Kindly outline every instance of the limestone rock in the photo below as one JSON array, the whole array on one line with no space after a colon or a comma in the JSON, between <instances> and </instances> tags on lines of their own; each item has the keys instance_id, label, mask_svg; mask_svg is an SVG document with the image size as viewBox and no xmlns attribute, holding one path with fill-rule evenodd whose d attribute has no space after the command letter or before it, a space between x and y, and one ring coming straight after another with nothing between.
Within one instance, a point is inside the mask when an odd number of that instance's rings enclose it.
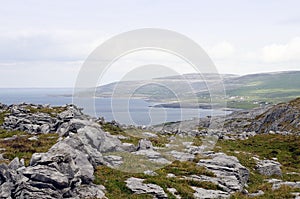
<instances>
[{"instance_id":1,"label":"limestone rock","mask_svg":"<svg viewBox=\"0 0 300 199\"><path fill-rule=\"evenodd\" d=\"M149 150L153 149L153 145L152 145L151 141L150 141L146 139L141 139L138 144L138 146L137 150Z\"/></svg>"},{"instance_id":2,"label":"limestone rock","mask_svg":"<svg viewBox=\"0 0 300 199\"><path fill-rule=\"evenodd\" d=\"M176 160L183 161L192 161L195 157L195 155L189 153L181 152L173 150L174 151L170 151L169 154L175 158Z\"/></svg>"},{"instance_id":3,"label":"limestone rock","mask_svg":"<svg viewBox=\"0 0 300 199\"><path fill-rule=\"evenodd\" d=\"M201 188L191 187L195 190L194 197L197 199L221 199L230 198L230 194L227 193L227 192L216 190L209 190Z\"/></svg>"},{"instance_id":4,"label":"limestone rock","mask_svg":"<svg viewBox=\"0 0 300 199\"><path fill-rule=\"evenodd\" d=\"M214 182L218 182L222 186L227 189L228 192L242 191L244 186L248 180L249 178L249 172L247 168L240 164L237 158L233 156L227 156L226 154L222 153L214 153L209 155L210 159L204 159L200 160L198 164L199 166L203 166L214 173L215 174L217 178Z\"/></svg>"},{"instance_id":5,"label":"limestone rock","mask_svg":"<svg viewBox=\"0 0 300 199\"><path fill-rule=\"evenodd\" d=\"M23 172L23 175L33 180L52 184L57 188L61 189L65 188L69 185L69 181L67 177L57 170L57 169L46 166L40 165L34 167L30 167L26 168Z\"/></svg>"},{"instance_id":6,"label":"limestone rock","mask_svg":"<svg viewBox=\"0 0 300 199\"><path fill-rule=\"evenodd\" d=\"M281 176L282 174L280 167L281 165L280 163L273 160L258 160L256 167L257 170L260 174L268 176L276 175Z\"/></svg>"},{"instance_id":7,"label":"limestone rock","mask_svg":"<svg viewBox=\"0 0 300 199\"><path fill-rule=\"evenodd\" d=\"M124 182L126 182L126 186L136 194L150 194L154 196L155 198L164 199L164 198L166 199L168 198L167 195L161 187L157 185L153 184L147 184L143 183L144 179L137 178L131 177Z\"/></svg>"}]
</instances>

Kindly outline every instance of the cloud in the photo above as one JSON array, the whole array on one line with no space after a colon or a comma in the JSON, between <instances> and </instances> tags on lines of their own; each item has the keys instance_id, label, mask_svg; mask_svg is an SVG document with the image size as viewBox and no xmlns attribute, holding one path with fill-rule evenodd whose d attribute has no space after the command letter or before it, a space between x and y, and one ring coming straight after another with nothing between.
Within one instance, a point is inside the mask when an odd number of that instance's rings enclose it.
<instances>
[{"instance_id":1,"label":"cloud","mask_svg":"<svg viewBox=\"0 0 300 199\"><path fill-rule=\"evenodd\" d=\"M287 43L285 44L273 44L263 47L261 52L263 61L268 63L285 62L296 61L300 61L300 37L296 37L292 39Z\"/></svg>"},{"instance_id":2,"label":"cloud","mask_svg":"<svg viewBox=\"0 0 300 199\"><path fill-rule=\"evenodd\" d=\"M23 31L9 32L0 31L0 61L26 61L49 60L54 60L69 61L80 60L85 59L88 55L103 39L103 35L95 31L69 30L47 30L42 31L36 30L21 30ZM98 36L101 35L101 38Z\"/></svg>"},{"instance_id":3,"label":"cloud","mask_svg":"<svg viewBox=\"0 0 300 199\"><path fill-rule=\"evenodd\" d=\"M235 52L235 47L230 43L226 41L222 41L224 42L221 42L208 49L208 53L212 58L217 59L224 59L229 58L233 56Z\"/></svg>"},{"instance_id":4,"label":"cloud","mask_svg":"<svg viewBox=\"0 0 300 199\"><path fill-rule=\"evenodd\" d=\"M75 62L69 62L41 61L29 61L25 62L19 62L12 65L8 63L0 63L0 67L1 71L0 76L0 88L21 87L27 87L31 88L36 87L70 87L74 86L75 81L82 62L79 61Z\"/></svg>"}]
</instances>

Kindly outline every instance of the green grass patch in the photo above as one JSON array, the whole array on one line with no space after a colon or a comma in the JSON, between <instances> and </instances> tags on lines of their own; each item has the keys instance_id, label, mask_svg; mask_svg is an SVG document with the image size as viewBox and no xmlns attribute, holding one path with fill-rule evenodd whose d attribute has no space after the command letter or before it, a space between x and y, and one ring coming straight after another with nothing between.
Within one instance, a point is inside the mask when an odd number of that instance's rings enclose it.
<instances>
[{"instance_id":1,"label":"green grass patch","mask_svg":"<svg viewBox=\"0 0 300 199\"><path fill-rule=\"evenodd\" d=\"M4 123L5 115L9 112L5 111L4 112L0 112L0 125L2 125Z\"/></svg>"},{"instance_id":2,"label":"green grass patch","mask_svg":"<svg viewBox=\"0 0 300 199\"><path fill-rule=\"evenodd\" d=\"M190 187L193 186L200 187L208 189L221 189L218 186L210 182L202 182L181 178L184 176L188 176L193 174L198 175L204 175L213 176L214 174L208 171L203 167L199 167L193 162L184 162L174 161L173 163L167 166L162 168L155 171L158 175L156 176L151 176L139 173L128 173L117 170L104 166L98 167L95 173L95 183L104 185L107 190L106 196L111 199L124 198L134 199L139 198L153 198L152 196L146 195L136 195L131 192L126 186L125 180L131 177L135 177L145 179L144 183L149 183L156 184L162 187L167 194L168 194L168 198L175 199L173 195L167 191L167 188L175 188L180 196L183 198L190 199L194 198L193 196L194 190ZM176 175L176 178L168 178L166 177L168 173L172 173Z\"/></svg>"},{"instance_id":3,"label":"green grass patch","mask_svg":"<svg viewBox=\"0 0 300 199\"><path fill-rule=\"evenodd\" d=\"M0 140L0 148L4 148L5 150L3 152L3 157L11 161L11 160L15 158L15 157L24 158L26 166L27 165L29 165L29 162L33 153L39 153L46 152L57 142L58 136L58 135L54 133L44 134L37 135L38 139L37 141L33 141L27 139L32 136L20 131L7 131L2 129L0 134L1 139ZM16 136L18 136L13 140L4 140L3 138L11 137L15 135Z\"/></svg>"},{"instance_id":4,"label":"green grass patch","mask_svg":"<svg viewBox=\"0 0 300 199\"><path fill-rule=\"evenodd\" d=\"M264 195L259 196L255 197L249 197L241 193L236 193L231 196L231 199L248 199L252 198L257 199L293 199L296 197L291 194L291 193L297 190L295 189L293 189L287 186L282 186L278 189L276 190L272 190L271 185L263 185L260 190L264 191Z\"/></svg>"},{"instance_id":5,"label":"green grass patch","mask_svg":"<svg viewBox=\"0 0 300 199\"><path fill-rule=\"evenodd\" d=\"M265 192L265 195L256 198L291 198L290 192L293 191L291 188L285 187L275 191L272 191L271 184L265 182L266 179L273 178L277 178L281 179L285 181L299 181L300 176L296 174L285 174L288 172L299 172L300 168L300 137L291 135L287 136L281 135L261 134L250 138L247 140L239 140L233 141L219 140L216 146L216 151L221 151L226 153L237 157L242 165L246 166L250 171L250 178L247 184L250 186L246 189L251 193L261 190ZM277 158L282 165L283 176L274 176L268 177L262 175L255 171L256 162L252 157L257 156L261 159L268 159ZM248 198L241 193L237 193L232 196L232 198Z\"/></svg>"},{"instance_id":6,"label":"green grass patch","mask_svg":"<svg viewBox=\"0 0 300 199\"><path fill-rule=\"evenodd\" d=\"M262 158L272 159L270 158L277 158L280 163L287 169L291 171L300 171L300 137L295 135L284 135L260 134L246 140L230 141L219 141L218 144L222 149L224 151L234 152L235 151L242 151L251 153L252 155L256 154Z\"/></svg>"},{"instance_id":7,"label":"green grass patch","mask_svg":"<svg viewBox=\"0 0 300 199\"><path fill-rule=\"evenodd\" d=\"M0 139L11 137L15 135L19 136L24 135L28 135L28 133L21 131L11 131L5 130L0 128Z\"/></svg>"},{"instance_id":8,"label":"green grass patch","mask_svg":"<svg viewBox=\"0 0 300 199\"><path fill-rule=\"evenodd\" d=\"M208 176L215 177L214 173L210 171L209 171L203 167L199 166L194 162L188 162L190 161L182 162L176 160L171 164L161 169L162 172L165 173L172 173L176 175L177 176L181 176L200 175L204 175Z\"/></svg>"},{"instance_id":9,"label":"green grass patch","mask_svg":"<svg viewBox=\"0 0 300 199\"><path fill-rule=\"evenodd\" d=\"M64 107L59 106L49 107L33 107L29 105L29 106L26 107L26 108L29 112L34 114L35 113L46 113L53 117L55 117L60 113L66 110L66 108Z\"/></svg>"},{"instance_id":10,"label":"green grass patch","mask_svg":"<svg viewBox=\"0 0 300 199\"><path fill-rule=\"evenodd\" d=\"M245 109L251 109L261 106L258 104L254 104L253 101L228 101L227 104L227 108Z\"/></svg>"}]
</instances>

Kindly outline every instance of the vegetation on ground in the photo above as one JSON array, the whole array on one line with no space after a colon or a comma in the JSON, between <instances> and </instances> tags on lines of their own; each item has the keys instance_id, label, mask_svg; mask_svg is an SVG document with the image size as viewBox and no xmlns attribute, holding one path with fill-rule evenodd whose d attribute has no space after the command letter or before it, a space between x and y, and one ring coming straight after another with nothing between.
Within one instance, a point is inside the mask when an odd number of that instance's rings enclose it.
<instances>
[{"instance_id":1,"label":"vegetation on ground","mask_svg":"<svg viewBox=\"0 0 300 199\"><path fill-rule=\"evenodd\" d=\"M26 108L29 112L34 114L35 113L46 113L53 117L55 117L60 113L66 110L66 108L61 106L45 107L35 107L28 105Z\"/></svg>"},{"instance_id":2,"label":"vegetation on ground","mask_svg":"<svg viewBox=\"0 0 300 199\"><path fill-rule=\"evenodd\" d=\"M226 154L235 156L238 158L242 165L246 166L250 171L250 177L247 190L251 193L255 193L259 190L265 191L265 195L256 198L293 198L290 193L297 190L284 186L279 189L275 191L272 190L272 185L266 182L265 179L275 178L280 179L284 181L300 181L300 175L296 173L291 175L292 172L300 172L300 137L292 135L266 134L261 134L250 138L246 140L237 140L233 141L223 140L219 140L215 149L217 151L221 151L226 153ZM282 168L283 176L273 176L269 177L259 174L255 169L256 163L253 157L257 157L260 159L277 159L282 165L281 170ZM232 198L246 198L248 197L240 193L237 193L232 196Z\"/></svg>"},{"instance_id":3,"label":"vegetation on ground","mask_svg":"<svg viewBox=\"0 0 300 199\"><path fill-rule=\"evenodd\" d=\"M144 183L149 183L156 184L162 187L167 194L168 194L168 198L175 199L175 197L169 192L168 192L167 188L175 188L179 194L184 198L190 199L194 198L193 195L194 191L191 186L199 187L209 189L222 189L214 184L210 182L202 182L194 180L190 180L183 177L195 174L196 175L201 175L214 176L214 174L208 171L203 167L199 167L193 162L186 162L174 161L173 163L163 168L156 170L157 176L152 176L139 173L126 173L119 170L114 169L104 166L99 166L95 173L95 183L105 185L107 192L106 196L111 199L122 198L136 199L139 198L152 198L152 196L147 195L143 194L141 195L137 195L133 194L131 190L126 187L126 180L131 177L135 177L145 179ZM177 176L174 178L167 177L167 173L172 173Z\"/></svg>"},{"instance_id":4,"label":"vegetation on ground","mask_svg":"<svg viewBox=\"0 0 300 199\"><path fill-rule=\"evenodd\" d=\"M0 130L0 147L2 151L0 152L2 153L4 158L8 160L8 161L3 160L7 163L14 159L15 157L24 158L25 162L25 165L29 165L30 160L33 153L39 153L46 152L56 143L58 138L58 134L55 133L43 134L36 135L37 139L38 140L29 140L28 138L32 137L34 135L29 135L28 133L20 131L9 131L1 129ZM5 138L14 138L12 139L6 140Z\"/></svg>"}]
</instances>

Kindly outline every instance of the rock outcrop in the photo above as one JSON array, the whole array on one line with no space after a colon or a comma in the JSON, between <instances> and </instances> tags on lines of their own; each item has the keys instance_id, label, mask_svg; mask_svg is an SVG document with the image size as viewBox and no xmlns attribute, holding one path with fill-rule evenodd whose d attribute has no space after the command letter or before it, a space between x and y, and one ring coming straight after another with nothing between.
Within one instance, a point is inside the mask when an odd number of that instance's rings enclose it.
<instances>
[{"instance_id":1,"label":"rock outcrop","mask_svg":"<svg viewBox=\"0 0 300 199\"><path fill-rule=\"evenodd\" d=\"M300 98L296 99L286 103L281 103L274 106L269 109L255 118L249 126L249 130L258 132L259 133L268 133L271 131L290 132L288 133L300 134Z\"/></svg>"},{"instance_id":2,"label":"rock outcrop","mask_svg":"<svg viewBox=\"0 0 300 199\"><path fill-rule=\"evenodd\" d=\"M86 119L89 117L82 113L80 109L73 105L67 105L62 107L56 108L51 107L48 105L38 105L30 104L22 103L24 104L13 105L7 106L5 110L7 112L2 127L7 130L14 130L25 131L29 133L43 133L56 132L59 128L63 128L62 124L69 127L72 131L73 126L68 125L64 124L74 118Z\"/></svg>"},{"instance_id":3,"label":"rock outcrop","mask_svg":"<svg viewBox=\"0 0 300 199\"><path fill-rule=\"evenodd\" d=\"M80 109L73 105L69 105L55 109L48 106L24 104L7 106L0 103L1 122L3 120L2 128L8 130L26 131L31 135L25 140L32 142L40 138L37 134L55 132L59 135L58 141L46 153L33 153L29 166L25 166L24 161L16 158L8 164L0 164L0 198L77 198L105 198L106 190L104 186L95 184L94 172L97 167L106 166L117 169L129 163L127 158L145 160L145 166L142 161L137 163L138 167L147 169L140 178L128 176L124 178L127 188L135 194L146 194L151 195L155 198L167 198L171 193L177 198L184 198L182 191L176 187L163 187L145 182L147 178L163 177L170 181L174 179L185 182L198 181L187 185L195 198L228 198L233 194L237 192L247 193L246 187L249 176L249 170L240 163L236 157L227 155L223 153L209 152L210 148L209 144L214 145L216 139L233 140L245 140L259 133L273 130L277 133L284 129L280 123L289 121L289 127L298 128L298 110L289 110L296 107L297 100L291 102L289 106L280 105L277 110L275 106L268 110L257 109L253 112L244 110L240 116L236 111L225 120L228 122L224 129L192 129L192 123L184 123L183 128L172 129L172 125L162 130L160 135L143 131L139 140L129 134L112 135L101 128L107 123L102 119L92 118L82 113ZM176 168L163 174L156 170L171 163L176 160L178 164L194 161L193 166L206 168L202 174L176 174ZM282 175L279 162L271 160L263 160L257 159L254 172L269 176ZM299 182L286 182L281 181L272 183L274 191L283 185L299 188ZM209 190L200 186L196 187L203 182L214 185ZM255 129L265 122L268 127L263 131ZM263 192L255 192L248 195L252 198L263 194ZM17 137L11 136L3 138L4 141L13 141ZM270 117L278 118L281 122L272 124ZM201 124L209 125L209 118L204 118ZM118 123L112 122L113 127L117 127L121 129ZM238 126L241 127L235 132L229 130ZM200 138L196 143L194 139L185 139L190 138ZM215 140L204 140L207 136ZM279 113L271 114L275 109ZM256 128L251 129L249 124ZM280 119L287 116L286 120ZM257 123L252 121L257 118ZM288 131L289 134L296 131ZM210 170L210 174L204 173ZM250 131L245 131L247 127ZM217 190L213 190L215 185Z\"/></svg>"},{"instance_id":4,"label":"rock outcrop","mask_svg":"<svg viewBox=\"0 0 300 199\"><path fill-rule=\"evenodd\" d=\"M282 172L280 168L281 164L279 162L272 160L260 160L256 158L255 159L257 162L256 169L260 174L268 176L274 176L272 175L282 176Z\"/></svg>"},{"instance_id":5,"label":"rock outcrop","mask_svg":"<svg viewBox=\"0 0 300 199\"><path fill-rule=\"evenodd\" d=\"M236 192L236 191L240 192L243 191L244 186L247 182L249 178L249 170L245 167L241 165L236 157L232 156L227 156L226 154L222 153L211 153L213 154L208 154L206 155L210 158L208 159L203 159L199 161L198 165L206 168L214 173L216 177L198 176L194 176L194 178L203 181L210 181L217 184L229 193Z\"/></svg>"},{"instance_id":6,"label":"rock outcrop","mask_svg":"<svg viewBox=\"0 0 300 199\"><path fill-rule=\"evenodd\" d=\"M161 199L166 199L168 198L167 195L161 187L155 184L146 184L142 182L144 181L143 179L131 177L124 182L126 182L126 186L136 194L149 194L154 196L154 198Z\"/></svg>"},{"instance_id":7,"label":"rock outcrop","mask_svg":"<svg viewBox=\"0 0 300 199\"><path fill-rule=\"evenodd\" d=\"M85 197L98 198L105 198L105 187L93 184L94 178L94 169L100 165L110 165L111 163L106 161L103 157L103 153L121 151L126 150L126 146L124 147L119 139L102 130L100 125L91 118L82 114L81 111L74 106L66 106L65 110L54 116L49 114L35 113L28 112L23 106L11 106L11 112L7 116L3 125L4 128L12 130L24 130L30 133L48 133L40 131L41 126L47 124L52 131L57 131L61 136L60 140L45 153L37 153L33 154L29 166L25 167L23 162L21 162L17 159L13 160L8 166L5 164L0 164L0 194L2 198L81 198ZM37 126L37 128L23 128L25 123L31 126Z\"/></svg>"}]
</instances>

